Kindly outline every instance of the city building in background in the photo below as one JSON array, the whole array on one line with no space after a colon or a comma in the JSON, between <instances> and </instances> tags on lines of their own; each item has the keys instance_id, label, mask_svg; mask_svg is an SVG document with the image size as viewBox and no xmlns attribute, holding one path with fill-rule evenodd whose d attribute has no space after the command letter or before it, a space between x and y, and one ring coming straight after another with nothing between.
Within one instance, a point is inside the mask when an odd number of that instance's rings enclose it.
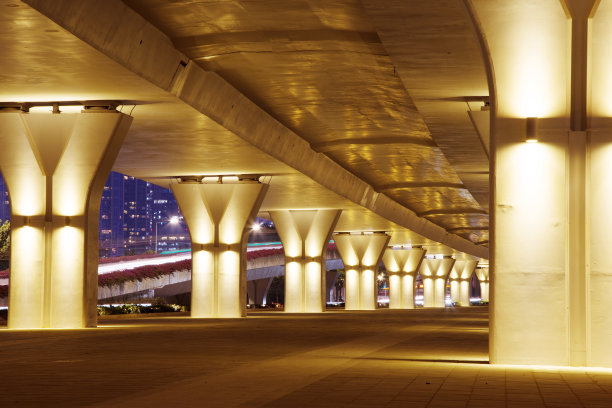
<instances>
[{"instance_id":1,"label":"city building in background","mask_svg":"<svg viewBox=\"0 0 612 408\"><path fill-rule=\"evenodd\" d=\"M8 190L0 174L0 223L10 219L10 208Z\"/></svg>"},{"instance_id":2,"label":"city building in background","mask_svg":"<svg viewBox=\"0 0 612 408\"><path fill-rule=\"evenodd\" d=\"M186 224L183 220L171 190L163 188L149 182L115 172L111 172L103 191L100 209L99 243L100 257L110 257L186 249L190 247L190 239Z\"/></svg>"},{"instance_id":3,"label":"city building in background","mask_svg":"<svg viewBox=\"0 0 612 408\"><path fill-rule=\"evenodd\" d=\"M190 235L171 190L163 188L151 183L115 172L111 172L104 188L100 207L99 230L99 241L100 257L111 257L186 249L190 247ZM8 191L4 181L0 176L0 220L10 220L10 208Z\"/></svg>"},{"instance_id":4,"label":"city building in background","mask_svg":"<svg viewBox=\"0 0 612 408\"><path fill-rule=\"evenodd\" d=\"M182 216L172 191L143 180L112 171L103 190L100 208L99 227L99 249L100 257L113 257L190 249L190 238L187 226ZM257 218L249 242L280 242L272 221ZM10 207L8 190L4 181L0 175L0 221L10 220Z\"/></svg>"}]
</instances>

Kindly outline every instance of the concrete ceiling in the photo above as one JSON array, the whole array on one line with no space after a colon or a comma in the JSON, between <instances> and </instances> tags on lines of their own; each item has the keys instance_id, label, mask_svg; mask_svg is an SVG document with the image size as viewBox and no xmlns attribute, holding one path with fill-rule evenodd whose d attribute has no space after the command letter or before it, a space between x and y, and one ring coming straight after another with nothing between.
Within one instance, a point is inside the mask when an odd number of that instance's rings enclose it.
<instances>
[{"instance_id":1,"label":"concrete ceiling","mask_svg":"<svg viewBox=\"0 0 612 408\"><path fill-rule=\"evenodd\" d=\"M0 0L0 54L4 63L0 81L0 101L113 99L125 101L121 109L135 118L114 170L166 185L179 175L261 174L272 184L261 211L283 208L343 208L338 230L393 230L393 242L428 246L432 252L466 253L487 259L488 225L488 158L467 114L468 103L487 98L486 77L469 17L461 1L435 1L416 7L413 1L172 1L133 0L100 2Z\"/></svg>"}]
</instances>

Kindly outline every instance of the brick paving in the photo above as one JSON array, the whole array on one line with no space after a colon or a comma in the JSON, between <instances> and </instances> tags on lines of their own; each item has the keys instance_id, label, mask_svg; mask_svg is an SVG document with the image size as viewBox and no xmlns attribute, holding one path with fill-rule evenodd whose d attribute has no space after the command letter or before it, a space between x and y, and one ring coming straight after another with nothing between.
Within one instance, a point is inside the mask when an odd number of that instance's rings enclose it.
<instances>
[{"instance_id":1,"label":"brick paving","mask_svg":"<svg viewBox=\"0 0 612 408\"><path fill-rule=\"evenodd\" d=\"M480 407L612 407L612 370L500 366L488 364L488 319L486 307L469 308L423 309L405 311L381 310L366 312L331 311L324 314L293 315L276 312L253 312L245 319L190 319L186 317L160 317L132 319L113 318L101 320L99 328L82 330L0 331L0 406L99 407Z\"/></svg>"}]
</instances>

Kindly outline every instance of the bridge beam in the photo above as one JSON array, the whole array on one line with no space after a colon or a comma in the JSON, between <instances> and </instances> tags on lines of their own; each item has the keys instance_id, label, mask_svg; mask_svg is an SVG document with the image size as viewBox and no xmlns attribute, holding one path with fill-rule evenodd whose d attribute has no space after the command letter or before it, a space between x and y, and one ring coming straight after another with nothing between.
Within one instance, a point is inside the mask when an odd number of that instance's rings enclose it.
<instances>
[{"instance_id":1,"label":"bridge beam","mask_svg":"<svg viewBox=\"0 0 612 408\"><path fill-rule=\"evenodd\" d=\"M306 312L313 313L325 311L326 293L326 256L328 243L334 228L340 216L341 210L278 210L269 212L283 244L286 262L285 271L285 312L295 313Z\"/></svg>"},{"instance_id":2,"label":"bridge beam","mask_svg":"<svg viewBox=\"0 0 612 408\"><path fill-rule=\"evenodd\" d=\"M192 281L191 318L236 318L246 316L246 247L251 225L260 207L269 186L254 180L217 184L209 184L198 182L181 182L172 185L172 189L189 228L191 236L192 262Z\"/></svg>"},{"instance_id":3,"label":"bridge beam","mask_svg":"<svg viewBox=\"0 0 612 408\"><path fill-rule=\"evenodd\" d=\"M414 290L416 274L427 251L421 248L398 248L388 247L383 255L383 261L389 275L389 309L414 309Z\"/></svg>"},{"instance_id":4,"label":"bridge beam","mask_svg":"<svg viewBox=\"0 0 612 408\"><path fill-rule=\"evenodd\" d=\"M0 114L0 168L10 193L11 207L11 258L8 327L13 328L78 328L95 326L97 322L98 217L102 191L123 140L131 123L132 117L107 109L84 111L80 113L60 113L57 104L53 112L44 113L8 112L4 109Z\"/></svg>"},{"instance_id":5,"label":"bridge beam","mask_svg":"<svg viewBox=\"0 0 612 408\"><path fill-rule=\"evenodd\" d=\"M377 306L377 290L376 279L379 265L384 251L390 239L390 235L380 232L362 233L358 235L346 233L335 233L333 237L345 267L345 310L374 310Z\"/></svg>"}]
</instances>

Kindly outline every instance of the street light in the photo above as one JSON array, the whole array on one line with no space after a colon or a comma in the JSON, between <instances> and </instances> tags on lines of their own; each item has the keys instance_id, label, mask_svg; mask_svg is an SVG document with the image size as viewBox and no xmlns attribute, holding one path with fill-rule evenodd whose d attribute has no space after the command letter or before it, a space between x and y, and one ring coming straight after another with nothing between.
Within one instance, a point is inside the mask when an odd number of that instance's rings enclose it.
<instances>
[{"instance_id":1,"label":"street light","mask_svg":"<svg viewBox=\"0 0 612 408\"><path fill-rule=\"evenodd\" d=\"M169 224L178 224L179 222L179 217L177 216L172 216L166 220L158 221L155 222L155 252L157 255L158 251L158 224L164 223L166 222Z\"/></svg>"}]
</instances>

